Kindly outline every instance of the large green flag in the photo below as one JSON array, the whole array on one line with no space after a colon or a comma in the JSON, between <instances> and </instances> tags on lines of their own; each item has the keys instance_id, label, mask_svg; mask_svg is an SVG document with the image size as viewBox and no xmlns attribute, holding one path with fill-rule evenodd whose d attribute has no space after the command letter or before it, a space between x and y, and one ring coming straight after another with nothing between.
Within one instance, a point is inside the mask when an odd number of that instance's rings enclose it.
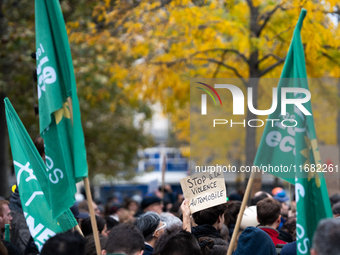
<instances>
[{"instance_id":1,"label":"large green flag","mask_svg":"<svg viewBox=\"0 0 340 255\"><path fill-rule=\"evenodd\" d=\"M36 44L36 52L38 83L39 113L40 121L40 133L45 142L46 164L48 169L49 183L43 189L51 208L55 218L68 208L74 204L75 200L74 195L76 191L75 183L82 180L88 174L83 131L81 123L79 104L76 91L76 85L70 49L65 26L59 2L58 0L35 0Z\"/></svg>"},{"instance_id":2,"label":"large green flag","mask_svg":"<svg viewBox=\"0 0 340 255\"><path fill-rule=\"evenodd\" d=\"M332 213L326 185L323 173L318 173L317 170L321 165L321 161L315 131L311 103L306 92L302 90L298 90L294 93L287 93L287 98L291 100L302 99L307 98L308 100L299 107L292 105L287 105L287 113L281 116L281 107L277 107L276 111L269 116L269 119L278 119L274 123L268 122L263 133L259 148L255 158L254 165L258 166L264 170L295 184L296 190L297 212L297 254L309 254L309 250L314 232L320 219L328 217L332 217ZM281 106L281 88L301 88L309 91L308 86L303 46L300 33L303 21L306 15L306 10L302 10L299 19L295 28L292 40L283 69L278 87L278 106ZM301 110L306 109L310 115L307 114Z\"/></svg>"},{"instance_id":3,"label":"large green flag","mask_svg":"<svg viewBox=\"0 0 340 255\"><path fill-rule=\"evenodd\" d=\"M42 159L23 125L7 97L5 101L7 123L13 160L21 202L28 227L37 247L40 249L46 240L57 233L64 232L78 225L73 215L69 209L64 212L56 219L52 218L52 213L42 189L40 183L48 182L46 172L46 167Z\"/></svg>"}]
</instances>

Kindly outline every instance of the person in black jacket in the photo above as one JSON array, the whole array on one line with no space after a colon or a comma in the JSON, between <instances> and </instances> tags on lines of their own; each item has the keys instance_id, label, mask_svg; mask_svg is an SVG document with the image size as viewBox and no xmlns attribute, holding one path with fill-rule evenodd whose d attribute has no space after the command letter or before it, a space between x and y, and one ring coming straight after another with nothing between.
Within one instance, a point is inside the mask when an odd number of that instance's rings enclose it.
<instances>
[{"instance_id":1,"label":"person in black jacket","mask_svg":"<svg viewBox=\"0 0 340 255\"><path fill-rule=\"evenodd\" d=\"M212 237L224 239L221 237L220 232L224 223L224 214L227 208L226 204L227 203L208 208L194 213L192 216L195 222L198 226L192 228L191 231L194 236L198 239L201 237Z\"/></svg>"},{"instance_id":2,"label":"person in black jacket","mask_svg":"<svg viewBox=\"0 0 340 255\"><path fill-rule=\"evenodd\" d=\"M295 240L296 230L296 217L289 217L283 225L279 231L279 239L289 243L293 242Z\"/></svg>"}]
</instances>

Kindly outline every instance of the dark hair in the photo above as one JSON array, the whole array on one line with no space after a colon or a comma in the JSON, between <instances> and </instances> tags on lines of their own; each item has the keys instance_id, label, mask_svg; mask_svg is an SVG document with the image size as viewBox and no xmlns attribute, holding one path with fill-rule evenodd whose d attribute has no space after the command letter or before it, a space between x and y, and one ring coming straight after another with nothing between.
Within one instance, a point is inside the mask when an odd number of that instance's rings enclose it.
<instances>
[{"instance_id":1,"label":"dark hair","mask_svg":"<svg viewBox=\"0 0 340 255\"><path fill-rule=\"evenodd\" d=\"M273 224L278 218L280 216L281 210L281 203L278 201L272 198L267 198L263 200L262 200L257 203L257 215L260 225L264 226Z\"/></svg>"},{"instance_id":2,"label":"dark hair","mask_svg":"<svg viewBox=\"0 0 340 255\"><path fill-rule=\"evenodd\" d=\"M138 228L131 224L126 223L122 223L114 227L110 232L105 248L107 253L117 253L115 252L125 253L128 255L133 255L133 254L142 250L145 248L143 236L141 232Z\"/></svg>"},{"instance_id":3,"label":"dark hair","mask_svg":"<svg viewBox=\"0 0 340 255\"><path fill-rule=\"evenodd\" d=\"M135 220L134 225L139 229L140 229L144 237L145 241L149 241L153 238L153 234L157 228L160 222L160 217L157 213L153 212L148 212L143 214Z\"/></svg>"},{"instance_id":4,"label":"dark hair","mask_svg":"<svg viewBox=\"0 0 340 255\"><path fill-rule=\"evenodd\" d=\"M268 195L267 194L263 192L264 193L259 194L261 195L256 196L251 199L251 206L253 205L257 205L258 202L266 198L268 198Z\"/></svg>"},{"instance_id":5,"label":"dark hair","mask_svg":"<svg viewBox=\"0 0 340 255\"><path fill-rule=\"evenodd\" d=\"M218 205L210 208L205 209L201 211L196 212L192 215L195 222L198 225L208 224L211 225L215 224L219 217L219 216L223 216L227 208L226 202L225 204Z\"/></svg>"},{"instance_id":6,"label":"dark hair","mask_svg":"<svg viewBox=\"0 0 340 255\"><path fill-rule=\"evenodd\" d=\"M119 224L119 222L111 217L112 216L107 216L106 219L107 230L110 231L111 229Z\"/></svg>"},{"instance_id":7,"label":"dark hair","mask_svg":"<svg viewBox=\"0 0 340 255\"><path fill-rule=\"evenodd\" d=\"M84 235L85 236L89 235L93 233L91 222L91 220L89 216L88 218L81 221L81 228ZM100 217L96 215L95 214L96 222L97 222L97 226L99 233L103 233L102 232L104 228L106 223L105 220Z\"/></svg>"},{"instance_id":8,"label":"dark hair","mask_svg":"<svg viewBox=\"0 0 340 255\"><path fill-rule=\"evenodd\" d=\"M86 255L97 255L96 248L95 244L94 237L93 235L89 235L86 237L85 254ZM107 241L107 237L105 236L99 235L99 239L101 248L103 249L106 245Z\"/></svg>"},{"instance_id":9,"label":"dark hair","mask_svg":"<svg viewBox=\"0 0 340 255\"><path fill-rule=\"evenodd\" d=\"M340 195L339 193L335 193L337 194L332 194L334 195L330 196L330 199L331 207L333 207L333 205L339 202L340 202Z\"/></svg>"},{"instance_id":10,"label":"dark hair","mask_svg":"<svg viewBox=\"0 0 340 255\"><path fill-rule=\"evenodd\" d=\"M225 217L225 224L228 226L230 226L230 224L236 224L237 216L240 210L241 204L241 203L242 202L238 201L227 202L227 212L224 217Z\"/></svg>"},{"instance_id":11,"label":"dark hair","mask_svg":"<svg viewBox=\"0 0 340 255\"><path fill-rule=\"evenodd\" d=\"M205 237L201 237L198 239L202 254L205 255L223 255L227 254L229 243L224 240L219 238Z\"/></svg>"},{"instance_id":12,"label":"dark hair","mask_svg":"<svg viewBox=\"0 0 340 255\"><path fill-rule=\"evenodd\" d=\"M282 226L280 230L284 231L288 233L293 237L294 237L296 228L296 217L289 217Z\"/></svg>"},{"instance_id":13,"label":"dark hair","mask_svg":"<svg viewBox=\"0 0 340 255\"><path fill-rule=\"evenodd\" d=\"M69 254L76 255L84 255L85 249L86 240L77 232L67 231L69 232L61 233L57 234L46 241L46 242L42 248L40 255L71 255Z\"/></svg>"},{"instance_id":14,"label":"dark hair","mask_svg":"<svg viewBox=\"0 0 340 255\"><path fill-rule=\"evenodd\" d=\"M138 206L139 206L138 202L130 198L126 198L124 203L123 206L125 209L129 209L129 206L134 203L135 204Z\"/></svg>"},{"instance_id":15,"label":"dark hair","mask_svg":"<svg viewBox=\"0 0 340 255\"><path fill-rule=\"evenodd\" d=\"M43 139L39 134L37 137L35 137L33 141L35 146L37 149L41 157L45 154L44 140Z\"/></svg>"},{"instance_id":16,"label":"dark hair","mask_svg":"<svg viewBox=\"0 0 340 255\"><path fill-rule=\"evenodd\" d=\"M340 214L340 202L335 203L332 207L332 213L335 215Z\"/></svg>"},{"instance_id":17,"label":"dark hair","mask_svg":"<svg viewBox=\"0 0 340 255\"><path fill-rule=\"evenodd\" d=\"M167 233L162 235L156 243L153 254L156 255L188 255L186 254L195 255L200 255L201 253L200 248L196 239L191 233L181 229L178 229L169 234Z\"/></svg>"}]
</instances>

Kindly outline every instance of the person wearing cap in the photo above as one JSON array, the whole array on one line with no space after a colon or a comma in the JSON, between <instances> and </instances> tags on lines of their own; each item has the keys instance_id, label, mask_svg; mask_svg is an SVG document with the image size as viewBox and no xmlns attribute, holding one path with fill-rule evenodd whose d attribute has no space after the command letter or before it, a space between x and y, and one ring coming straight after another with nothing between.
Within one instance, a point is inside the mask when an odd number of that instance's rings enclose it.
<instances>
[{"instance_id":1,"label":"person wearing cap","mask_svg":"<svg viewBox=\"0 0 340 255\"><path fill-rule=\"evenodd\" d=\"M164 232L166 228L166 224L161 221L160 217L157 213L153 212L145 212L147 213L143 214L135 220L134 225L139 229L140 229L143 235L145 242L145 249L143 255L150 255L153 253L154 247L156 242L159 238Z\"/></svg>"},{"instance_id":2,"label":"person wearing cap","mask_svg":"<svg viewBox=\"0 0 340 255\"><path fill-rule=\"evenodd\" d=\"M86 219L90 217L88 213L84 213L80 212L79 211L78 207L74 204L70 209L72 213L76 219L78 223L78 224L82 221L80 220Z\"/></svg>"},{"instance_id":3,"label":"person wearing cap","mask_svg":"<svg viewBox=\"0 0 340 255\"><path fill-rule=\"evenodd\" d=\"M141 205L141 209L142 209L144 213L150 211L158 213L160 215L163 211L163 206L161 203L161 199L154 195L150 196L146 196L142 201Z\"/></svg>"},{"instance_id":4,"label":"person wearing cap","mask_svg":"<svg viewBox=\"0 0 340 255\"><path fill-rule=\"evenodd\" d=\"M285 203L290 199L288 198L290 197L286 196L286 192L282 189L280 189L282 190L276 193L273 198L281 203L281 221L278 229L280 230L280 229L283 225L287 219L288 217L289 206Z\"/></svg>"}]
</instances>

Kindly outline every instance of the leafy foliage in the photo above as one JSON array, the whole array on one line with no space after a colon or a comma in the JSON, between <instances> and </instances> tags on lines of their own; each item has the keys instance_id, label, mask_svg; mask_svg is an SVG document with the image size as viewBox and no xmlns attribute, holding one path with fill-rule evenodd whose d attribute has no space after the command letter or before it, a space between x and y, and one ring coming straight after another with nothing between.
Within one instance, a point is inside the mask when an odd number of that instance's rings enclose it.
<instances>
[{"instance_id":1,"label":"leafy foliage","mask_svg":"<svg viewBox=\"0 0 340 255\"><path fill-rule=\"evenodd\" d=\"M92 13L92 22L85 22L82 16L77 23L69 23L70 39L77 44L87 43L92 44L107 54L104 58L108 57L113 60L106 63L111 72L110 80L116 81L119 87L131 98L139 98L152 102L160 101L165 111L172 113L173 126L178 139L185 143L189 143L189 79L197 77L236 77L244 80L244 88L253 87L255 97L254 108L269 109L271 102L263 99L270 91L266 85L248 83L248 78L279 77L297 19L302 8L307 9L308 13L303 26L302 35L306 57L307 71L310 77L338 76L339 68L339 27L333 23L330 15L339 15L339 5L336 0L316 1L285 0L277 1L240 0L236 1L198 0L192 1L164 0L134 1L118 0L114 1L107 0L98 2ZM260 137L253 129L248 129L229 136L225 145L232 149L236 137L238 147L245 151L247 165L251 165L255 154L255 147ZM314 100L323 110L328 109L331 115L336 113L338 107L330 108L330 104L339 106L339 102L334 93L334 88L312 87L312 95L323 95L322 99ZM321 125L327 117L321 114L316 114L318 136L321 142L334 143L330 134L335 132L335 125L325 127ZM249 111L246 119L255 118ZM216 138L215 142L210 144L218 144L220 139Z\"/></svg>"},{"instance_id":2,"label":"leafy foliage","mask_svg":"<svg viewBox=\"0 0 340 255\"><path fill-rule=\"evenodd\" d=\"M143 126L145 121L151 118L151 111L147 104L138 98L133 98L124 92L120 84L115 80L111 78L113 70L107 66L109 62L113 63L114 56L110 59L105 57L110 55L106 48L97 43L94 39L83 42L71 43L71 49L76 77L88 158L90 176L96 173L102 173L113 175L120 173L125 178L131 178L137 165L135 160L137 149L152 145L152 140L150 136L144 134ZM34 1L23 0L19 1L9 0L2 0L0 4L2 16L0 14L1 34L0 91L5 92L10 99L31 136L35 137L39 132L38 118L34 112L34 106L37 102L36 93L36 84L31 77L36 63L31 57L31 53L35 51L34 12ZM81 17L85 17L84 22L89 25L92 21L92 11L98 1L71 1L60 1L65 19L72 28L80 27L78 21ZM137 124L133 118L136 114L141 114L145 117ZM69 39L75 38L75 34L71 34Z\"/></svg>"}]
</instances>

